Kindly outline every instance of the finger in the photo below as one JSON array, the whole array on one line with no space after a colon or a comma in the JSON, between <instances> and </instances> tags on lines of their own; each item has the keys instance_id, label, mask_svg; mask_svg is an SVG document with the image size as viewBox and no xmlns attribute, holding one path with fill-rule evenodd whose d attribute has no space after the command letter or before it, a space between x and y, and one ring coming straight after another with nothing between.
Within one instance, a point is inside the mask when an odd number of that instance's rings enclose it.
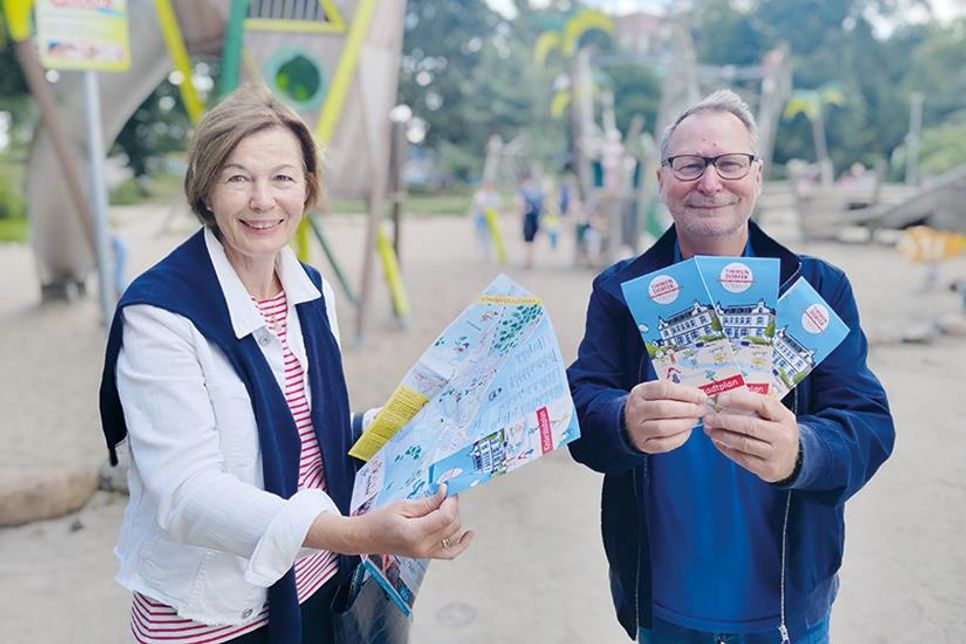
<instances>
[{"instance_id":1,"label":"finger","mask_svg":"<svg viewBox=\"0 0 966 644\"><path fill-rule=\"evenodd\" d=\"M408 517L413 518L421 517L429 515L436 510L441 507L446 500L446 484L444 483L439 485L434 495L415 500L403 501L403 514Z\"/></svg>"},{"instance_id":2,"label":"finger","mask_svg":"<svg viewBox=\"0 0 966 644\"><path fill-rule=\"evenodd\" d=\"M712 442L721 453L734 462L745 469L759 476L765 464L764 460L756 456L737 450L731 448L717 441Z\"/></svg>"},{"instance_id":3,"label":"finger","mask_svg":"<svg viewBox=\"0 0 966 644\"><path fill-rule=\"evenodd\" d=\"M735 390L719 394L715 401L719 409L723 408L729 411L743 411L755 413L762 418L770 420L781 420L791 412L778 401L766 395L749 391Z\"/></svg>"},{"instance_id":4,"label":"finger","mask_svg":"<svg viewBox=\"0 0 966 644\"><path fill-rule=\"evenodd\" d=\"M673 419L663 419L649 420L642 423L635 429L630 429L631 433L637 436L642 440L650 438L664 438L676 435L691 430L698 425L700 421L700 417L691 417L693 418Z\"/></svg>"},{"instance_id":5,"label":"finger","mask_svg":"<svg viewBox=\"0 0 966 644\"><path fill-rule=\"evenodd\" d=\"M450 543L448 548L441 548L438 552L434 554L433 558L448 560L454 559L465 551L469 546L475 535L474 531L467 530L450 538Z\"/></svg>"},{"instance_id":6,"label":"finger","mask_svg":"<svg viewBox=\"0 0 966 644\"><path fill-rule=\"evenodd\" d=\"M704 415L707 411L706 406L702 404L672 400L655 400L643 402L640 406L639 416L648 420L661 419L686 418L697 419Z\"/></svg>"},{"instance_id":7,"label":"finger","mask_svg":"<svg viewBox=\"0 0 966 644\"><path fill-rule=\"evenodd\" d=\"M650 437L644 440L640 447L645 452L651 454L657 454L669 452L683 445L690 437L692 430L690 429L669 436L655 437Z\"/></svg>"},{"instance_id":8,"label":"finger","mask_svg":"<svg viewBox=\"0 0 966 644\"><path fill-rule=\"evenodd\" d=\"M703 405L708 399L707 395L701 390L695 387L672 382L667 380L658 380L639 384L631 391L639 391L639 396L646 400L675 400Z\"/></svg>"},{"instance_id":9,"label":"finger","mask_svg":"<svg viewBox=\"0 0 966 644\"><path fill-rule=\"evenodd\" d=\"M733 413L712 413L707 415L702 419L705 427L709 429L720 429L735 433L749 436L769 443L773 442L776 424L772 421L763 419L756 416L744 415Z\"/></svg>"},{"instance_id":10,"label":"finger","mask_svg":"<svg viewBox=\"0 0 966 644\"><path fill-rule=\"evenodd\" d=\"M774 446L770 443L751 437L745 434L731 432L726 430L706 427L705 432L716 444L720 444L729 449L762 459L766 459L774 453Z\"/></svg>"}]
</instances>

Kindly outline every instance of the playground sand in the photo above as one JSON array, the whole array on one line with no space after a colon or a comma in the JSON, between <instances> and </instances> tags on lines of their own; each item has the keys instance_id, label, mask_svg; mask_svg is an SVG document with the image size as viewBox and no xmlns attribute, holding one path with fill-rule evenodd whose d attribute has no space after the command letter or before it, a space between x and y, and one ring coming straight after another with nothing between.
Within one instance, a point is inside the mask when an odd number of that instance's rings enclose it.
<instances>
[{"instance_id":1,"label":"playground sand","mask_svg":"<svg viewBox=\"0 0 966 644\"><path fill-rule=\"evenodd\" d=\"M849 540L840 596L832 620L833 642L952 642L966 630L966 552L960 536L966 532L966 496L961 455L966 452L966 433L960 429L966 408L966 337L939 337L929 344L873 345L870 361L889 391L899 430L897 452L872 483L848 505ZM463 496L463 522L479 532L472 548L456 562L433 564L416 605L413 640L417 644L452 642L626 642L612 615L598 525L599 478L560 453ZM2 350L0 483L67 470L96 471L106 458L95 405L105 336L93 296L71 304L40 304L33 259L28 246L0 245L0 266L8 284L0 291ZM128 594L112 581L115 565L111 552L126 497L99 491L78 513L0 531L0 631L3 642L127 642ZM392 316L387 292L377 269L363 344L357 350L354 312L336 285L346 370L354 409L380 404L439 331L499 272L497 266L476 258L471 222L465 218L411 218L404 224L401 259L412 312L404 331ZM922 270L908 265L892 249L876 246L792 245L831 260L851 274L866 329L874 337L895 335L959 309L959 298L945 291L919 292ZM581 334L593 273L574 267L569 236L555 254L541 245L534 270L523 270L517 221L503 221L511 261L504 271L545 300L566 360L573 359ZM168 217L165 206L113 209L112 217L131 244L130 274L155 262L195 228L191 218L183 213ZM330 217L323 224L347 275L358 285L365 226L363 217ZM942 267L944 281L966 277L966 259L960 257ZM332 272L315 245L313 261L332 280Z\"/></svg>"}]
</instances>

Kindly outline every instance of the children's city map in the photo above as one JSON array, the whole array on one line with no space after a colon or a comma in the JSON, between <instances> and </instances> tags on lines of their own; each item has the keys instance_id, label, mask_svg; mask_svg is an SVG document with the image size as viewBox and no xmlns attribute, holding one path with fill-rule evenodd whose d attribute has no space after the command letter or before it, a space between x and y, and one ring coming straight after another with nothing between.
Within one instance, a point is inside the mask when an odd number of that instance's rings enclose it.
<instances>
[{"instance_id":1,"label":"children's city map","mask_svg":"<svg viewBox=\"0 0 966 644\"><path fill-rule=\"evenodd\" d=\"M772 373L773 340L775 329L775 314L777 303L780 262L777 258L698 256L695 259L725 335L728 339L747 388L758 393L768 394Z\"/></svg>"},{"instance_id":2,"label":"children's city map","mask_svg":"<svg viewBox=\"0 0 966 644\"><path fill-rule=\"evenodd\" d=\"M693 258L621 284L624 297L640 332L659 379L699 387L710 396L733 389L744 387L744 379L738 367L730 345L696 262Z\"/></svg>"},{"instance_id":3,"label":"children's city map","mask_svg":"<svg viewBox=\"0 0 966 644\"><path fill-rule=\"evenodd\" d=\"M502 274L441 334L410 371L350 453L367 460L356 476L351 505L352 515L360 514L394 501L431 496L444 481L450 496L509 472L579 437L579 429L558 343L542 301ZM401 609L408 615L429 561L376 555L364 558L365 565Z\"/></svg>"},{"instance_id":4,"label":"children's city map","mask_svg":"<svg viewBox=\"0 0 966 644\"><path fill-rule=\"evenodd\" d=\"M849 328L804 278L800 278L778 301L777 330L774 340L773 377L769 394L780 400L803 379L842 342L849 332Z\"/></svg>"}]
</instances>

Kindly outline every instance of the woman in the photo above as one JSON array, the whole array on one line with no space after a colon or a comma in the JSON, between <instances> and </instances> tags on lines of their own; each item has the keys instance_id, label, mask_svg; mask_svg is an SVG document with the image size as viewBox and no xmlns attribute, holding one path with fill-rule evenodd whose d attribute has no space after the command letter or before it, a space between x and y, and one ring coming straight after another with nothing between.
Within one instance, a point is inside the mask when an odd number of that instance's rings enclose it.
<instances>
[{"instance_id":1,"label":"woman","mask_svg":"<svg viewBox=\"0 0 966 644\"><path fill-rule=\"evenodd\" d=\"M457 502L440 491L436 497L391 505L354 518L347 515L355 466L346 454L351 442L350 414L340 356L332 290L314 269L300 264L288 246L305 211L318 201L320 164L310 131L297 115L259 87L240 88L203 118L190 146L184 191L203 228L132 284L120 302L111 329L101 390L102 420L113 462L117 445L127 434L131 457L129 476L130 497L116 550L121 565L117 580L134 593L131 628L139 642L328 642L331 637L331 599L338 584L348 580L362 553L387 553L424 558L452 559L465 549L473 535L460 527Z\"/></svg>"}]
</instances>

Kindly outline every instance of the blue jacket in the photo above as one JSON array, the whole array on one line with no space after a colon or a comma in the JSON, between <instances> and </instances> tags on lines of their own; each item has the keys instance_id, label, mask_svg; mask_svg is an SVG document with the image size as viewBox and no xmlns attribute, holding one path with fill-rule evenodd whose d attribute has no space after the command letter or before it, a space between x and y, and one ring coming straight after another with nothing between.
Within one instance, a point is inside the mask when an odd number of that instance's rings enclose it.
<instances>
[{"instance_id":1,"label":"blue jacket","mask_svg":"<svg viewBox=\"0 0 966 644\"><path fill-rule=\"evenodd\" d=\"M893 450L895 432L884 389L866 365L867 341L861 330L857 307L848 279L841 270L817 258L795 255L750 223L750 239L755 256L780 258L782 293L799 277L805 277L851 329L847 337L783 402L796 413L801 430L802 462L799 473L789 487L786 527L786 583L802 601L785 607L787 626L795 634L826 614L835 596L844 543L844 503L868 481ZM581 438L568 445L574 459L605 475L602 496L602 535L610 569L611 590L618 618L630 637L636 638L639 627L653 625L647 515L648 457L633 448L622 430L621 415L629 391L638 383L656 378L638 331L622 295L620 283L673 264L676 235L673 225L645 254L610 266L595 279L588 309L585 336L567 373L582 432Z\"/></svg>"}]
</instances>

